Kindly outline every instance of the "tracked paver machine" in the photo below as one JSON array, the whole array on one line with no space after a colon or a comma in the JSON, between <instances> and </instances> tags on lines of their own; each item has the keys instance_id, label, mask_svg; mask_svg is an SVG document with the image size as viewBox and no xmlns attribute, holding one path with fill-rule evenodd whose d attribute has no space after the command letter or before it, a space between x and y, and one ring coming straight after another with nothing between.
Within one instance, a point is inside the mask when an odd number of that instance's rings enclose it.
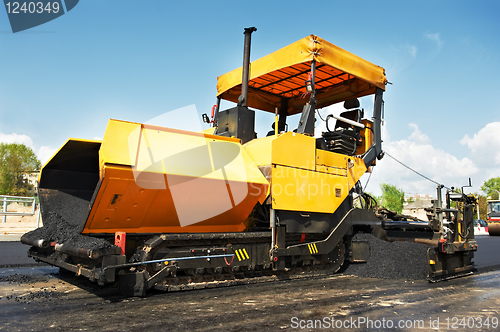
<instances>
[{"instance_id":1,"label":"tracked paver machine","mask_svg":"<svg viewBox=\"0 0 500 332\"><path fill-rule=\"evenodd\" d=\"M467 195L447 195L447 201L460 201L461 210L443 206L439 201L431 212L430 221L416 221L389 213L375 214L373 199L363 191L359 179L375 166L377 158L383 157L381 134L383 98L387 80L383 69L314 35L308 36L271 54L250 63L250 38L254 28L245 30L244 66L218 77L217 103L210 118L204 114L204 120L214 125L201 133L110 119L102 141L69 139L43 168L40 176L39 193L44 227L23 235L22 242L31 246L28 254L36 259L82 275L102 285L118 282L124 294L143 295L150 288L173 290L212 286L225 281L324 266L335 272L346 262L359 262L369 258L368 242L352 240L357 232L367 232L386 240L407 240L424 242L433 245L429 250L429 278L434 280L472 271L473 252L478 248L474 238L471 212L476 201ZM337 119L335 127L315 139L314 133L316 109L343 102L346 109ZM255 130L255 109L276 114L275 131L258 139ZM372 119L366 118L357 98L374 95ZM301 113L298 128L288 130L287 117ZM236 106L226 110L219 110L221 99L235 102Z\"/></svg>"}]
</instances>

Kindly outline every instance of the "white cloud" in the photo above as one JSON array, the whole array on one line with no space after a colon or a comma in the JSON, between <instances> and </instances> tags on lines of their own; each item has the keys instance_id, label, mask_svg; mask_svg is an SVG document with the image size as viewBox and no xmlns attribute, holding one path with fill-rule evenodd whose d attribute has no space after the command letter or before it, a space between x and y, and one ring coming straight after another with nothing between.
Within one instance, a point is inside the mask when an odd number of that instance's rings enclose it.
<instances>
[{"instance_id":1,"label":"white cloud","mask_svg":"<svg viewBox=\"0 0 500 332\"><path fill-rule=\"evenodd\" d=\"M467 146L473 159L481 168L480 176L478 178L475 185L479 188L485 181L491 178L500 176L500 122L492 122L487 124L471 137L467 135L464 136L460 142L463 145Z\"/></svg>"},{"instance_id":2,"label":"white cloud","mask_svg":"<svg viewBox=\"0 0 500 332\"><path fill-rule=\"evenodd\" d=\"M486 124L487 125L474 134L472 138L467 135L464 136L460 142L462 145L466 145L470 150L476 160L481 163L492 164L496 166L500 166L500 122L494 122Z\"/></svg>"},{"instance_id":3,"label":"white cloud","mask_svg":"<svg viewBox=\"0 0 500 332\"><path fill-rule=\"evenodd\" d=\"M428 33L424 33L424 37L433 42L436 43L437 46L440 50L443 44L443 41L442 41L439 33L432 33L426 32Z\"/></svg>"},{"instance_id":4,"label":"white cloud","mask_svg":"<svg viewBox=\"0 0 500 332\"><path fill-rule=\"evenodd\" d=\"M34 146L33 141L29 136L22 134L21 135L13 133L14 134L6 134L0 133L0 143L5 143L10 144L12 143L23 144L29 147L34 151L41 162L43 166L44 163L50 159L57 150L57 149L47 146L42 146L36 150Z\"/></svg>"},{"instance_id":5,"label":"white cloud","mask_svg":"<svg viewBox=\"0 0 500 332\"><path fill-rule=\"evenodd\" d=\"M23 144L32 148L33 147L33 143L32 139L28 136L23 134L21 135L13 133L14 134L6 134L0 133L0 142L3 143L11 144L12 143Z\"/></svg>"},{"instance_id":6,"label":"white cloud","mask_svg":"<svg viewBox=\"0 0 500 332\"><path fill-rule=\"evenodd\" d=\"M319 110L318 111L322 119L325 120L329 114L338 115L347 110L343 107L343 103L338 103ZM317 114L316 115L315 137L321 137L322 133L327 131L326 122L321 120ZM335 126L337 120L331 117L328 121L329 130L333 130Z\"/></svg>"},{"instance_id":7,"label":"white cloud","mask_svg":"<svg viewBox=\"0 0 500 332\"><path fill-rule=\"evenodd\" d=\"M411 56L415 58L417 53L417 47L414 45L410 44L406 44L405 47L408 52Z\"/></svg>"},{"instance_id":8,"label":"white cloud","mask_svg":"<svg viewBox=\"0 0 500 332\"><path fill-rule=\"evenodd\" d=\"M42 146L38 149L37 154L37 155L43 166L57 151L57 149L47 146Z\"/></svg>"},{"instance_id":9,"label":"white cloud","mask_svg":"<svg viewBox=\"0 0 500 332\"><path fill-rule=\"evenodd\" d=\"M470 177L478 174L479 169L471 159L466 157L459 159L449 153L434 147L430 142L429 137L420 131L418 125L414 124L408 124L413 130L407 139L392 142L386 139L382 146L384 151L386 151L386 156L380 161L378 161L368 187L367 191L372 192L378 196L380 192L379 184L384 182L394 185L401 189L407 193L422 194L429 194L435 197L436 189L436 184L413 172L392 159L390 155L409 167L427 177L439 183L449 186L458 186L465 185Z\"/></svg>"},{"instance_id":10,"label":"white cloud","mask_svg":"<svg viewBox=\"0 0 500 332\"><path fill-rule=\"evenodd\" d=\"M414 129L413 130L412 134L410 135L409 140L412 141L423 144L429 143L430 141L429 137L420 131L419 126L413 123L410 123L409 126Z\"/></svg>"}]
</instances>

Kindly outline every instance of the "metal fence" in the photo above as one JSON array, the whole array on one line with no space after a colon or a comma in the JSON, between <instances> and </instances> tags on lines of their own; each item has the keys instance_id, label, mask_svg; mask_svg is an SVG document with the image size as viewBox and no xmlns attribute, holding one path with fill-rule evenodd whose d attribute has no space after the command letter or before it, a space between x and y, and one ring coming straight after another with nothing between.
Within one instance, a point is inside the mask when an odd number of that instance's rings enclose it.
<instances>
[{"instance_id":1,"label":"metal fence","mask_svg":"<svg viewBox=\"0 0 500 332\"><path fill-rule=\"evenodd\" d=\"M0 195L0 200L2 203L1 207L0 216L3 216L1 222L6 223L7 216L30 216L35 214L37 204L36 201L36 197L26 197L16 196ZM31 204L32 208L30 212L7 212L7 206L11 203L16 203ZM38 208L37 219L37 227L39 227L40 215Z\"/></svg>"}]
</instances>

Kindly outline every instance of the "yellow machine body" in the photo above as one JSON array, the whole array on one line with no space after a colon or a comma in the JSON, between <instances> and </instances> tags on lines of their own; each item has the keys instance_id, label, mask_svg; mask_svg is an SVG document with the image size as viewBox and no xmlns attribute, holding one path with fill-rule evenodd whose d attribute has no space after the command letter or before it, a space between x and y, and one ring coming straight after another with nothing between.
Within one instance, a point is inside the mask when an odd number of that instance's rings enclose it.
<instances>
[{"instance_id":1,"label":"yellow machine body","mask_svg":"<svg viewBox=\"0 0 500 332\"><path fill-rule=\"evenodd\" d=\"M271 189L272 197L272 208L279 210L327 213L333 213L339 207L355 184L367 170L362 158L352 157L315 148L315 139L309 136L288 132L275 139L272 144L272 185Z\"/></svg>"},{"instance_id":2,"label":"yellow machine body","mask_svg":"<svg viewBox=\"0 0 500 332\"><path fill-rule=\"evenodd\" d=\"M280 210L327 213L333 213L339 207L355 184L367 170L362 158L348 156L316 148L315 138L292 132L287 132L276 137L275 135L253 140L244 145L246 150L269 180L271 184L272 208ZM371 136L365 142L371 145ZM372 134L367 129L366 132Z\"/></svg>"}]
</instances>

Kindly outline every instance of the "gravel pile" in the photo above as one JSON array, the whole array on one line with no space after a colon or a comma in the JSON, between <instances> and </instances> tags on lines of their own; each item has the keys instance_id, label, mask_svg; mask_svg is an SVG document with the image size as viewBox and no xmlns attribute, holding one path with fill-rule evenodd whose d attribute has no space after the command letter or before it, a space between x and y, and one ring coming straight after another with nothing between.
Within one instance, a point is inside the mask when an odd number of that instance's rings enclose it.
<instances>
[{"instance_id":1,"label":"gravel pile","mask_svg":"<svg viewBox=\"0 0 500 332\"><path fill-rule=\"evenodd\" d=\"M103 239L88 236L80 234L78 229L68 223L56 212L48 212L48 220L43 227L34 230L23 235L24 238L35 241L42 239L47 241L59 243L74 247L92 250L103 249L108 249L115 246Z\"/></svg>"},{"instance_id":2,"label":"gravel pile","mask_svg":"<svg viewBox=\"0 0 500 332\"><path fill-rule=\"evenodd\" d=\"M368 241L370 245L370 257L366 263L351 263L347 268L345 274L355 275L361 277L368 277L390 279L409 279L413 280L424 279L427 277L427 250L429 246L423 244L411 242L387 242L379 239L369 234L357 234L353 240L359 240Z\"/></svg>"},{"instance_id":3,"label":"gravel pile","mask_svg":"<svg viewBox=\"0 0 500 332\"><path fill-rule=\"evenodd\" d=\"M18 296L10 295L4 297L8 300L14 300L14 301L26 304L30 304L32 301L37 300L37 302L42 302L54 299L61 297L60 293L52 289L43 288L39 291L31 291L26 294ZM54 288L56 287L51 287Z\"/></svg>"},{"instance_id":4,"label":"gravel pile","mask_svg":"<svg viewBox=\"0 0 500 332\"><path fill-rule=\"evenodd\" d=\"M14 274L12 275L4 276L0 276L0 282L7 282L10 284L28 284L43 281L43 282L47 282L49 277L45 276L34 276L18 274Z\"/></svg>"}]
</instances>

